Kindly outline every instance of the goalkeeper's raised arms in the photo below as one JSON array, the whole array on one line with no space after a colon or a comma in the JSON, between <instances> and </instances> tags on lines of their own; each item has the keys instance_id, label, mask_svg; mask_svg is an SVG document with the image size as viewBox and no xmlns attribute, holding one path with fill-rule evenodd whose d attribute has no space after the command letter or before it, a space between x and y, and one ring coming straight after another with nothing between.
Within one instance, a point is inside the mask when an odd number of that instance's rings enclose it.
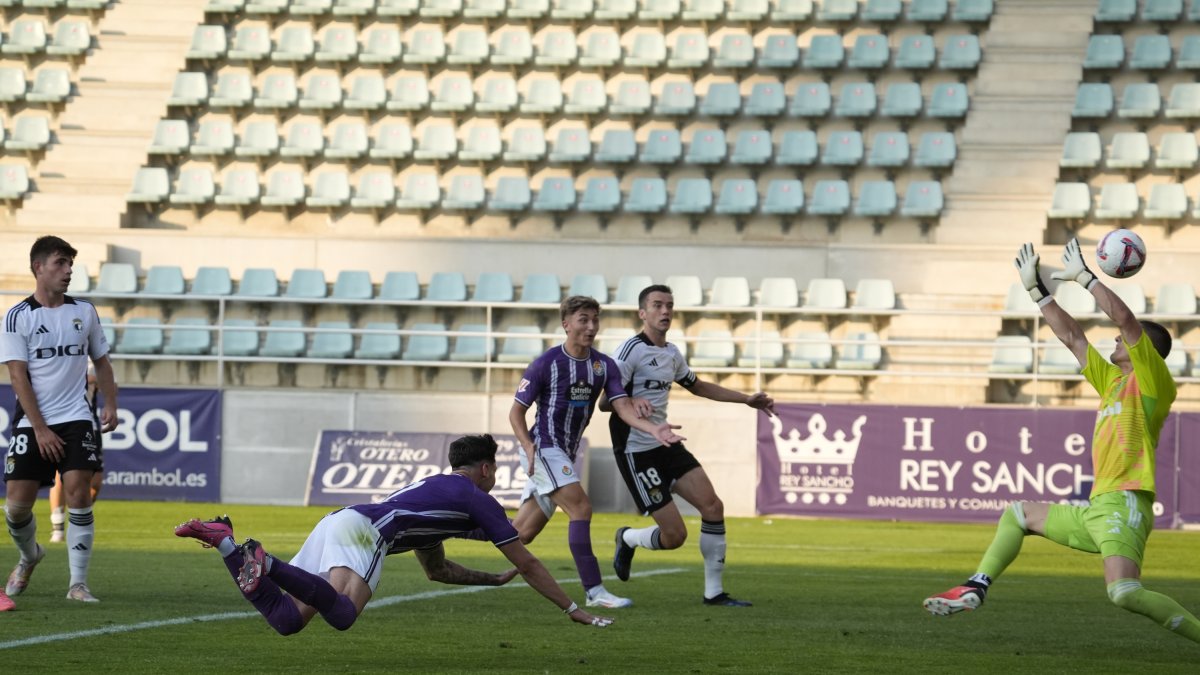
<instances>
[{"instance_id":1,"label":"goalkeeper's raised arms","mask_svg":"<svg viewBox=\"0 0 1200 675\"><path fill-rule=\"evenodd\" d=\"M1015 261L1015 265L1019 272L1021 281L1033 300L1041 306L1051 298L1050 294L1040 277L1039 270L1039 256L1034 250L1032 243L1025 243L1019 250Z\"/></svg>"},{"instance_id":2,"label":"goalkeeper's raised arms","mask_svg":"<svg viewBox=\"0 0 1200 675\"><path fill-rule=\"evenodd\" d=\"M1088 269L1084 261L1077 238L1073 238L1065 247L1062 258L1064 269L1060 272L1053 273L1052 278L1056 280L1075 281L1082 285L1085 289L1091 290L1092 285L1098 281L1097 277Z\"/></svg>"}]
</instances>

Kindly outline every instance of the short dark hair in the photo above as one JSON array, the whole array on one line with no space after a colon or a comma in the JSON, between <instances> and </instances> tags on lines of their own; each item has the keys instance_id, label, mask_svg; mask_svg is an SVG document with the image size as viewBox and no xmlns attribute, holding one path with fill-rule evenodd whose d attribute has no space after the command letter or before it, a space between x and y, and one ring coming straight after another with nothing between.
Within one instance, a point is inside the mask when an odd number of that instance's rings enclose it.
<instances>
[{"instance_id":1,"label":"short dark hair","mask_svg":"<svg viewBox=\"0 0 1200 675\"><path fill-rule=\"evenodd\" d=\"M498 446L493 437L489 434L462 436L451 443L449 451L449 461L452 469L470 466L483 462L495 463Z\"/></svg>"},{"instance_id":2,"label":"short dark hair","mask_svg":"<svg viewBox=\"0 0 1200 675\"><path fill-rule=\"evenodd\" d=\"M638 300L638 305L639 309L645 309L645 302L649 295L655 292L660 292L674 295L672 289L668 286L664 284L655 284L645 288L639 293Z\"/></svg>"},{"instance_id":3,"label":"short dark hair","mask_svg":"<svg viewBox=\"0 0 1200 675\"><path fill-rule=\"evenodd\" d=\"M51 235L47 235L39 238L35 241L30 251L30 268L32 273L35 262L43 262L56 253L62 254L74 260L78 252L67 242L61 238Z\"/></svg>"},{"instance_id":4,"label":"short dark hair","mask_svg":"<svg viewBox=\"0 0 1200 675\"><path fill-rule=\"evenodd\" d=\"M1144 333L1148 336L1159 355L1165 359L1170 354L1172 347L1172 338L1167 329L1160 324L1152 321L1142 320L1139 321Z\"/></svg>"},{"instance_id":5,"label":"short dark hair","mask_svg":"<svg viewBox=\"0 0 1200 675\"><path fill-rule=\"evenodd\" d=\"M598 301L589 296L574 295L563 300L560 306L560 311L561 319L565 320L577 311L590 309L600 313L600 306Z\"/></svg>"}]
</instances>

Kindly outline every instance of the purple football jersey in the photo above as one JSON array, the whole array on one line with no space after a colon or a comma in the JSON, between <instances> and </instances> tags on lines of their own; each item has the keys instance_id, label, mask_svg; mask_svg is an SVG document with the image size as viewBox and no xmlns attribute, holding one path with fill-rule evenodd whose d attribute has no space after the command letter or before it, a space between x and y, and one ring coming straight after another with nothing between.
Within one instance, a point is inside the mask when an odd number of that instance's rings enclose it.
<instances>
[{"instance_id":1,"label":"purple football jersey","mask_svg":"<svg viewBox=\"0 0 1200 675\"><path fill-rule=\"evenodd\" d=\"M433 476L401 488L379 503L346 507L367 516L380 533L389 555L417 549L427 549L448 538L481 529L489 540L498 547L516 540L518 535L500 504L492 497L478 488L468 477L452 473Z\"/></svg>"},{"instance_id":2,"label":"purple football jersey","mask_svg":"<svg viewBox=\"0 0 1200 675\"><path fill-rule=\"evenodd\" d=\"M628 396L620 380L620 371L616 363L608 356L593 349L587 358L579 359L569 356L563 344L552 348L532 362L525 372L514 399L527 408L537 402L537 409L531 435L537 449L558 448L574 459L584 430L590 421L596 402L603 390L611 401Z\"/></svg>"}]
</instances>

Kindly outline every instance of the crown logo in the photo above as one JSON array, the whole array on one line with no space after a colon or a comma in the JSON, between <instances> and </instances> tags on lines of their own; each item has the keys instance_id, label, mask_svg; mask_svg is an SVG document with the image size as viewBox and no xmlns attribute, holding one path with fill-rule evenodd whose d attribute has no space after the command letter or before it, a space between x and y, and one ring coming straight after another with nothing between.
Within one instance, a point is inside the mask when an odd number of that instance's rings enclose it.
<instances>
[{"instance_id":1,"label":"crown logo","mask_svg":"<svg viewBox=\"0 0 1200 675\"><path fill-rule=\"evenodd\" d=\"M785 465L792 464L818 464L853 465L862 437L862 429L867 420L866 415L860 415L852 425L852 437L848 440L844 431L840 429L834 432L832 440L826 436L827 422L821 413L814 413L807 423L808 435L803 439L798 428L792 428L785 437L783 433L783 424L777 416L771 417L774 438L780 462Z\"/></svg>"}]
</instances>

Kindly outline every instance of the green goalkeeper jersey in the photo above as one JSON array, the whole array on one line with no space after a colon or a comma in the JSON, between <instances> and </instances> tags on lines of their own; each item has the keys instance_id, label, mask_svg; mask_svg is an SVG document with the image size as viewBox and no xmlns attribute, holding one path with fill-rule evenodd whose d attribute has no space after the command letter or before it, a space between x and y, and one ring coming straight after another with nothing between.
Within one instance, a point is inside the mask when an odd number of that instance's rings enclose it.
<instances>
[{"instance_id":1,"label":"green goalkeeper jersey","mask_svg":"<svg viewBox=\"0 0 1200 675\"><path fill-rule=\"evenodd\" d=\"M1091 497L1118 490L1138 490L1155 494L1155 453L1161 429L1176 395L1176 386L1163 358L1155 349L1145 332L1134 345L1126 345L1133 368L1128 376L1098 353L1094 347L1088 346L1087 363L1081 373L1102 397L1094 429L1092 447L1094 481Z\"/></svg>"}]
</instances>

